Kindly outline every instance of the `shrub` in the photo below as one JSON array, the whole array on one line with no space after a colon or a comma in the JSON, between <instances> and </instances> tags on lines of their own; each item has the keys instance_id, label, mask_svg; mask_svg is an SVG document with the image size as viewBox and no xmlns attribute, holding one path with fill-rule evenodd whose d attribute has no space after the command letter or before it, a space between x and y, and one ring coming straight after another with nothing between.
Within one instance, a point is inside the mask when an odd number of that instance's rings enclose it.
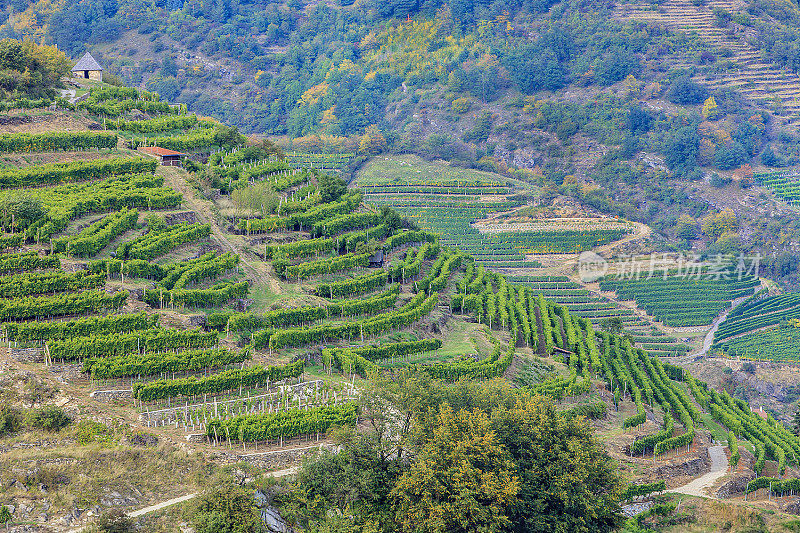
<instances>
[{"instance_id":1,"label":"shrub","mask_svg":"<svg viewBox=\"0 0 800 533\"><path fill-rule=\"evenodd\" d=\"M451 108L453 112L461 114L466 113L470 109L472 104L470 99L465 97L461 97L454 100L451 105Z\"/></svg>"},{"instance_id":2,"label":"shrub","mask_svg":"<svg viewBox=\"0 0 800 533\"><path fill-rule=\"evenodd\" d=\"M104 424L91 420L84 420L79 423L75 429L76 438L79 443L84 445L96 442L106 442L110 441L112 434L110 428Z\"/></svg>"},{"instance_id":3,"label":"shrub","mask_svg":"<svg viewBox=\"0 0 800 533\"><path fill-rule=\"evenodd\" d=\"M0 410L0 437L16 432L19 428L21 424L21 416L19 411L8 405L4 405Z\"/></svg>"},{"instance_id":4,"label":"shrub","mask_svg":"<svg viewBox=\"0 0 800 533\"><path fill-rule=\"evenodd\" d=\"M751 374L755 374L756 370L754 363L750 362L745 362L742 366L742 370L747 373Z\"/></svg>"},{"instance_id":5,"label":"shrub","mask_svg":"<svg viewBox=\"0 0 800 533\"><path fill-rule=\"evenodd\" d=\"M783 167L787 165L786 159L775 154L772 148L768 146L761 155L761 161L765 166L772 167Z\"/></svg>"},{"instance_id":6,"label":"shrub","mask_svg":"<svg viewBox=\"0 0 800 533\"><path fill-rule=\"evenodd\" d=\"M667 94L667 99L674 104L686 105L690 105L702 103L707 98L707 89L703 86L691 80L690 76L681 76L674 81Z\"/></svg>"},{"instance_id":7,"label":"shrub","mask_svg":"<svg viewBox=\"0 0 800 533\"><path fill-rule=\"evenodd\" d=\"M208 488L198 498L196 503L188 516L197 533L254 533L260 530L260 520L251 491L228 480L221 483L216 483Z\"/></svg>"},{"instance_id":8,"label":"shrub","mask_svg":"<svg viewBox=\"0 0 800 533\"><path fill-rule=\"evenodd\" d=\"M731 179L728 177L723 177L716 173L713 173L710 182L711 186L716 187L714 188L719 188L723 187L731 182Z\"/></svg>"},{"instance_id":9,"label":"shrub","mask_svg":"<svg viewBox=\"0 0 800 533\"><path fill-rule=\"evenodd\" d=\"M72 421L69 417L61 408L54 406L46 406L38 409L33 409L27 413L26 420L26 424L30 427L36 429L43 429L49 431L56 431L68 425Z\"/></svg>"},{"instance_id":10,"label":"shrub","mask_svg":"<svg viewBox=\"0 0 800 533\"><path fill-rule=\"evenodd\" d=\"M97 528L100 533L128 533L134 531L133 523L132 519L128 517L124 511L120 509L113 509L103 514L99 520Z\"/></svg>"},{"instance_id":11,"label":"shrub","mask_svg":"<svg viewBox=\"0 0 800 533\"><path fill-rule=\"evenodd\" d=\"M747 159L747 154L742 144L738 142L735 142L727 146L724 146L717 150L715 158L718 167L723 170L730 170L740 167Z\"/></svg>"}]
</instances>

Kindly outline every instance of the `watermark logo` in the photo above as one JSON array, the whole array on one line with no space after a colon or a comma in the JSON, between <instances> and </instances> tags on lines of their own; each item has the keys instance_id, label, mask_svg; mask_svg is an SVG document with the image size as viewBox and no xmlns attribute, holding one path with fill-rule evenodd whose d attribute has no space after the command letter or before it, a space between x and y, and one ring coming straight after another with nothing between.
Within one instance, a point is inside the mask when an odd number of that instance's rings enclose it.
<instances>
[{"instance_id":1,"label":"watermark logo","mask_svg":"<svg viewBox=\"0 0 800 533\"><path fill-rule=\"evenodd\" d=\"M653 253L648 256L622 256L613 262L610 275L617 279L651 279L659 277L665 280L669 277L689 279L730 280L742 281L743 279L758 278L759 274L761 257L760 252L753 255L738 254L738 256L717 254L708 257L704 260L696 253Z\"/></svg>"},{"instance_id":2,"label":"watermark logo","mask_svg":"<svg viewBox=\"0 0 800 533\"><path fill-rule=\"evenodd\" d=\"M586 283L593 282L605 276L608 271L609 266L607 261L602 257L596 253L591 251L583 251L578 258L578 273L581 280Z\"/></svg>"}]
</instances>

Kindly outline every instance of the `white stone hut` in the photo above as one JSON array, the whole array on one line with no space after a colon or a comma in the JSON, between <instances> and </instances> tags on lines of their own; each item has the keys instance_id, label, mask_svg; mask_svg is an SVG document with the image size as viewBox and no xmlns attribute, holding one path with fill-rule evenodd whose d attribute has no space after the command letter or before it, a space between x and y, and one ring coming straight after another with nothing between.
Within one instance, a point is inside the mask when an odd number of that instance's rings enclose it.
<instances>
[{"instance_id":1,"label":"white stone hut","mask_svg":"<svg viewBox=\"0 0 800 533\"><path fill-rule=\"evenodd\" d=\"M88 51L82 58L78 60L72 70L73 77L88 79L98 81L102 81L102 77L103 69L100 65Z\"/></svg>"}]
</instances>

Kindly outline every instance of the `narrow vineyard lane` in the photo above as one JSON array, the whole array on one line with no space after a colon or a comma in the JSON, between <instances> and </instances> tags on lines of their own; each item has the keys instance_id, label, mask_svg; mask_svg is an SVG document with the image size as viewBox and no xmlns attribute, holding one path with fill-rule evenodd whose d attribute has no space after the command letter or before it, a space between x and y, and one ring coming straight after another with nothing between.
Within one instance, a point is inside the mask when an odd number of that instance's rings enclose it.
<instances>
[{"instance_id":1,"label":"narrow vineyard lane","mask_svg":"<svg viewBox=\"0 0 800 533\"><path fill-rule=\"evenodd\" d=\"M717 480L726 475L728 468L728 460L723 446L718 445L709 447L708 452L711 462L711 471L680 487L675 488L668 491L699 497L714 497L706 493L707 489L715 484Z\"/></svg>"},{"instance_id":2,"label":"narrow vineyard lane","mask_svg":"<svg viewBox=\"0 0 800 533\"><path fill-rule=\"evenodd\" d=\"M158 174L164 176L166 185L181 193L183 197L184 205L196 213L200 222L210 224L213 236L226 250L238 254L242 265L253 280L264 286L269 286L274 292L280 292L280 286L270 278L263 264L253 263L247 260L247 256L243 250L244 246L244 238L229 235L220 227L220 223L212 208L212 203L197 197L196 189L186 182L187 172L181 168L161 166L158 170Z\"/></svg>"},{"instance_id":3,"label":"narrow vineyard lane","mask_svg":"<svg viewBox=\"0 0 800 533\"><path fill-rule=\"evenodd\" d=\"M703 357L707 354L713 344L714 335L721 324L727 318L728 314L750 297L748 296L743 296L733 301L731 307L721 313L714 320L710 329L704 337L702 349L698 352L688 355L689 358Z\"/></svg>"}]
</instances>

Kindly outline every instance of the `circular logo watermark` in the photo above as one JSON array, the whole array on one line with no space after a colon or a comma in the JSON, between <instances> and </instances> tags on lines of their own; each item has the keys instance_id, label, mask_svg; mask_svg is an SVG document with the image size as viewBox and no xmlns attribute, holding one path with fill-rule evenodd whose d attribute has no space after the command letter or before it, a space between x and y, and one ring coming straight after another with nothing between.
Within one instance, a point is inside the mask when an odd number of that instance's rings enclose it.
<instances>
[{"instance_id":1,"label":"circular logo watermark","mask_svg":"<svg viewBox=\"0 0 800 533\"><path fill-rule=\"evenodd\" d=\"M608 270L608 264L606 260L595 252L589 251L583 251L578 258L578 273L582 282L592 282L604 277Z\"/></svg>"}]
</instances>

